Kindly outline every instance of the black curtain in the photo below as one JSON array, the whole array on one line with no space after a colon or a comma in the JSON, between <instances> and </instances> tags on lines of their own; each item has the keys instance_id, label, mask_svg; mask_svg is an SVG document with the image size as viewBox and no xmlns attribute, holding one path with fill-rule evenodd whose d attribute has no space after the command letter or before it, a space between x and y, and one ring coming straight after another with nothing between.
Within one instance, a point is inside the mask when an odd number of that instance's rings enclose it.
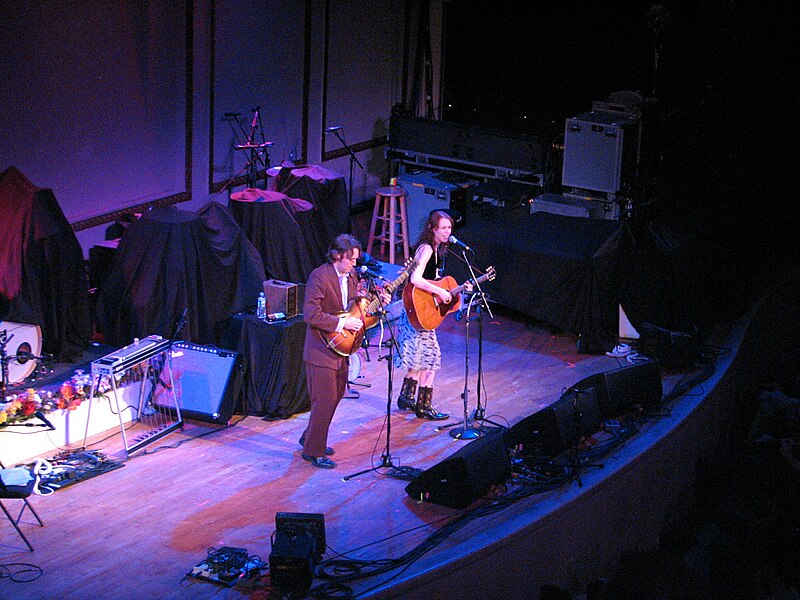
<instances>
[{"instance_id":1,"label":"black curtain","mask_svg":"<svg viewBox=\"0 0 800 600\"><path fill-rule=\"evenodd\" d=\"M52 190L36 187L14 166L0 174L0 281L0 320L40 325L43 339L43 351L52 354L60 362L72 362L79 357L88 344L92 331L88 294L89 284L79 243L60 207Z\"/></svg>"},{"instance_id":2,"label":"black curtain","mask_svg":"<svg viewBox=\"0 0 800 600\"><path fill-rule=\"evenodd\" d=\"M121 241L114 264L100 291L97 309L98 322L108 344L127 345L136 337L141 338L150 335L170 336L183 311L187 310L187 324L179 338L196 343L219 345L224 337L230 315L254 306L264 278L264 269L260 257L224 206L211 202L196 213L181 210L175 207L158 208L146 213L130 227Z\"/></svg>"}]
</instances>

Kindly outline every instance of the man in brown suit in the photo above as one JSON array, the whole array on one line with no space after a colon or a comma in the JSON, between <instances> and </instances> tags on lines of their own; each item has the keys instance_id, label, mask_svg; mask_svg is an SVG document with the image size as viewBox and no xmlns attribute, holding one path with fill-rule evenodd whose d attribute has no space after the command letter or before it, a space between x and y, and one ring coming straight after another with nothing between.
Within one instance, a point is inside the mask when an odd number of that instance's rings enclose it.
<instances>
[{"instance_id":1,"label":"man in brown suit","mask_svg":"<svg viewBox=\"0 0 800 600\"><path fill-rule=\"evenodd\" d=\"M357 278L354 268L361 252L361 243L351 235L341 234L331 243L327 256L329 262L313 270L309 277L306 288L303 311L307 326L303 356L310 399L311 411L308 426L299 440L303 447L302 458L316 467L331 469L337 464L327 457L335 452L333 448L327 447L327 438L330 424L336 409L345 392L348 378L348 359L336 353L325 344L320 333L346 330L357 332L364 324L361 318L350 316L337 316L357 294Z\"/></svg>"}]
</instances>

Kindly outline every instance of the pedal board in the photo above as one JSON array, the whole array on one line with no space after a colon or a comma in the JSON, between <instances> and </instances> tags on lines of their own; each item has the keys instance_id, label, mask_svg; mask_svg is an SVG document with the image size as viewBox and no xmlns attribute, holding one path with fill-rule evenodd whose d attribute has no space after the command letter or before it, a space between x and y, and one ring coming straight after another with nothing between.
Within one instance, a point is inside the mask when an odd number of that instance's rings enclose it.
<instances>
[{"instance_id":1,"label":"pedal board","mask_svg":"<svg viewBox=\"0 0 800 600\"><path fill-rule=\"evenodd\" d=\"M109 458L104 454L97 451L77 451L63 452L47 460L52 466L52 471L41 477L39 486L55 491L74 484L123 467L124 463Z\"/></svg>"},{"instance_id":2,"label":"pedal board","mask_svg":"<svg viewBox=\"0 0 800 600\"><path fill-rule=\"evenodd\" d=\"M229 587L234 586L237 582L255 570L260 570L264 563L257 557L250 557L247 550L243 548L221 547L192 568L187 575L195 578L220 584Z\"/></svg>"}]
</instances>

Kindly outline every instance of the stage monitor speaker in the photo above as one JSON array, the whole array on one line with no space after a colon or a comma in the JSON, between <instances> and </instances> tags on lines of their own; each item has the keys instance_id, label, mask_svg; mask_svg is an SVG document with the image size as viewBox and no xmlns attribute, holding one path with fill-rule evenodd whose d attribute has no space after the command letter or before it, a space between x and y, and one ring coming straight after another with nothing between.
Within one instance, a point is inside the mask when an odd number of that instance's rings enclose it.
<instances>
[{"instance_id":1,"label":"stage monitor speaker","mask_svg":"<svg viewBox=\"0 0 800 600\"><path fill-rule=\"evenodd\" d=\"M650 359L646 361L606 372L602 374L605 385L598 396L602 418L617 417L624 414L637 406L650 407L659 405L662 398L663 390L658 361Z\"/></svg>"},{"instance_id":2,"label":"stage monitor speaker","mask_svg":"<svg viewBox=\"0 0 800 600\"><path fill-rule=\"evenodd\" d=\"M648 323L642 323L639 350L643 355L657 359L661 365L672 368L684 368L696 366L701 357L700 346L696 330L694 334L673 331Z\"/></svg>"},{"instance_id":3,"label":"stage monitor speaker","mask_svg":"<svg viewBox=\"0 0 800 600\"><path fill-rule=\"evenodd\" d=\"M174 382L177 390L182 417L203 421L226 424L232 416L238 399L242 391L243 368L241 356L236 352L209 346L203 346L182 342L175 342L172 347L172 368ZM154 405L170 409L174 405L170 397L166 396L164 388L159 386L154 397ZM162 374L162 379L167 376L165 370Z\"/></svg>"},{"instance_id":4,"label":"stage monitor speaker","mask_svg":"<svg viewBox=\"0 0 800 600\"><path fill-rule=\"evenodd\" d=\"M425 471L408 484L405 489L411 498L462 510L485 494L492 484L498 485L510 477L511 467L507 449L502 434L497 433L486 435L474 440L447 458Z\"/></svg>"},{"instance_id":5,"label":"stage monitor speaker","mask_svg":"<svg viewBox=\"0 0 800 600\"><path fill-rule=\"evenodd\" d=\"M597 401L595 388L590 386L582 388L574 386L563 393L559 400L519 421L505 433L506 446L513 447L521 445L525 454L554 456L574 446L582 438L598 432L602 420L600 408Z\"/></svg>"}]
</instances>

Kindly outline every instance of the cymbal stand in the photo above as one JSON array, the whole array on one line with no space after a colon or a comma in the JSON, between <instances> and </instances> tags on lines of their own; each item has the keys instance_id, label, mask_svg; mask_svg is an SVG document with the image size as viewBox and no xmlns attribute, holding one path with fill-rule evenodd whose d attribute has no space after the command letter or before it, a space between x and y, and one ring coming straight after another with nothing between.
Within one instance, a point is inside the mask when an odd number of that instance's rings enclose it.
<instances>
[{"instance_id":1,"label":"cymbal stand","mask_svg":"<svg viewBox=\"0 0 800 600\"><path fill-rule=\"evenodd\" d=\"M338 128L333 131L342 145L348 152L350 156L349 159L348 196L348 229L352 231L353 188L354 182L354 173L356 163L363 171L364 168L352 149L347 143L342 133L341 134L342 128Z\"/></svg>"},{"instance_id":2,"label":"cymbal stand","mask_svg":"<svg viewBox=\"0 0 800 600\"><path fill-rule=\"evenodd\" d=\"M260 105L253 109L249 132L245 128L240 118L240 113L225 113L225 117L234 118L240 133L230 124L235 138L234 150L249 150L249 159L245 166L232 176L221 190L230 189L234 181L246 171L247 175L247 187L256 189L259 169L259 164L266 170L270 165L270 160L267 148L272 147L275 143L265 139L260 111ZM260 132L260 142L256 139ZM242 137L240 142L239 133Z\"/></svg>"},{"instance_id":3,"label":"cymbal stand","mask_svg":"<svg viewBox=\"0 0 800 600\"><path fill-rule=\"evenodd\" d=\"M378 358L379 361L384 360L387 362L387 393L386 416L386 443L381 458L381 463L373 467L346 476L342 478L344 482L366 473L375 471L384 468L388 469L386 474L391 477L407 479L404 471L407 467L403 469L396 467L392 462L392 458L390 449L391 431L391 421L393 390L394 350L396 346L394 336L391 332L391 328L388 321L388 315L382 302L378 296L380 318L390 332L390 339L386 341L386 345L389 349L389 353Z\"/></svg>"}]
</instances>

